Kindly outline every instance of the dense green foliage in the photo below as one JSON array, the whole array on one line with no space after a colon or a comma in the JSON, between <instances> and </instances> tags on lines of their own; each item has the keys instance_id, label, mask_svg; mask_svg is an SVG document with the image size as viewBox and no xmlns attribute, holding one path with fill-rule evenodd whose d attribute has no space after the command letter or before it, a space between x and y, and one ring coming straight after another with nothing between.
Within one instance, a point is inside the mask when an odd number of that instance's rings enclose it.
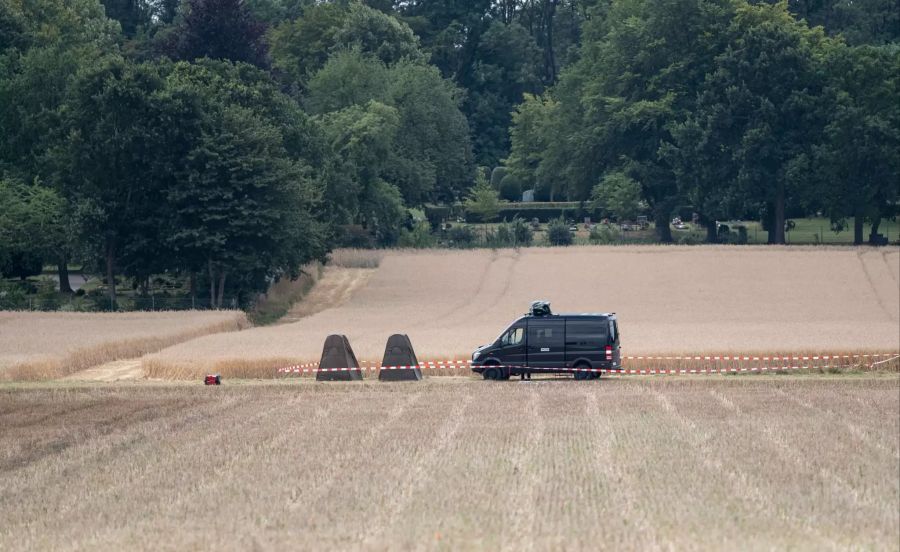
<instances>
[{"instance_id":1,"label":"dense green foliage","mask_svg":"<svg viewBox=\"0 0 900 552\"><path fill-rule=\"evenodd\" d=\"M784 243L786 218L822 210L839 226L848 217L856 217L856 241L861 243L863 220L896 216L900 154L900 106L897 81L900 50L897 43L881 46L852 46L795 18L786 2L753 4L730 0L616 0L584 23L580 58L565 70L559 82L541 96L527 96L513 115L512 149L507 161L509 171L538 192L577 201L590 198L613 215L628 219L635 209L613 204L627 181L636 183L656 222L660 241L672 241L669 220L678 204L690 204L715 241L717 219L763 218L772 243ZM872 41L898 37L881 32Z\"/></svg>"},{"instance_id":2,"label":"dense green foliage","mask_svg":"<svg viewBox=\"0 0 900 552\"><path fill-rule=\"evenodd\" d=\"M70 260L104 274L113 303L117 277L141 288L156 273L191 279L193 291L220 305L226 295L248 301L276 278L296 276L301 266L339 245L424 247L436 243L432 232L453 215L486 221L507 220L487 242L520 245L531 241L526 221L588 216L627 220L650 214L662 241L672 240L669 218L696 211L712 242L720 238L715 221L737 218L762 220L772 242L783 242L787 218L821 212L837 229L852 225L859 244L866 224L875 242L881 221L897 216L900 161L900 10L894 0L536 0L418 1L368 0L0 0L0 273L21 278L48 264L59 266L63 292ZM516 205L525 192L539 201L573 201L566 206ZM426 206L429 224L414 221L411 209ZM459 246L473 242L462 228L450 239ZM570 232L561 221L552 241L563 243Z\"/></svg>"}]
</instances>

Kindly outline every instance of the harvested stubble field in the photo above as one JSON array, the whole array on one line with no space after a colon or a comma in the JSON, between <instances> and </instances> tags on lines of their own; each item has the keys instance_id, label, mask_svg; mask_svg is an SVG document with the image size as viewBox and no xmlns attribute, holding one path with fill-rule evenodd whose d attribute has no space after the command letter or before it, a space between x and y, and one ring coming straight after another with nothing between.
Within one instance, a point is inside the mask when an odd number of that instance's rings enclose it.
<instances>
[{"instance_id":1,"label":"harvested stubble field","mask_svg":"<svg viewBox=\"0 0 900 552\"><path fill-rule=\"evenodd\" d=\"M897 550L900 527L900 378L885 376L622 379L594 382L555 380L494 384L462 378L442 378L414 384L320 384L306 381L200 388L196 386L0 387L0 549L456 549L854 549Z\"/></svg>"},{"instance_id":2,"label":"harvested stubble field","mask_svg":"<svg viewBox=\"0 0 900 552\"><path fill-rule=\"evenodd\" d=\"M26 380L59 378L80 370L119 359L138 357L190 339L212 333L238 330L249 326L246 317L242 312L230 311L133 312L125 313L0 312L0 380Z\"/></svg>"},{"instance_id":3,"label":"harvested stubble field","mask_svg":"<svg viewBox=\"0 0 900 552\"><path fill-rule=\"evenodd\" d=\"M625 354L740 354L843 353L865 351L897 351L900 346L900 255L898 248L748 247L691 247L629 246L619 247L538 248L466 251L400 251L377 254L367 263L364 253L353 253L353 266L370 266L371 274L364 284L337 305L290 324L254 329L237 334L208 336L170 348L143 359L144 370L154 378L194 378L210 370L237 377L273 377L276 367L317 361L326 335L333 333L346 333L360 360L379 361L388 335L407 332L421 360L467 358L475 347L494 338L512 320L523 313L532 299L548 299L556 312L615 311L619 315Z\"/></svg>"}]
</instances>

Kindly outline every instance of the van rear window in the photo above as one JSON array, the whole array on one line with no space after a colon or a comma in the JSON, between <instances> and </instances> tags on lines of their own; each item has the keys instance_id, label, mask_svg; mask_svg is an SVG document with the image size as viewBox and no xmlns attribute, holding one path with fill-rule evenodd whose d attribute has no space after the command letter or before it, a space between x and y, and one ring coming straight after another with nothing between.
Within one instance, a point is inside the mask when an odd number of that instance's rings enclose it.
<instances>
[{"instance_id":1,"label":"van rear window","mask_svg":"<svg viewBox=\"0 0 900 552\"><path fill-rule=\"evenodd\" d=\"M607 340L607 320L566 320L566 341L575 344L591 344L595 345L599 343L605 344Z\"/></svg>"}]
</instances>

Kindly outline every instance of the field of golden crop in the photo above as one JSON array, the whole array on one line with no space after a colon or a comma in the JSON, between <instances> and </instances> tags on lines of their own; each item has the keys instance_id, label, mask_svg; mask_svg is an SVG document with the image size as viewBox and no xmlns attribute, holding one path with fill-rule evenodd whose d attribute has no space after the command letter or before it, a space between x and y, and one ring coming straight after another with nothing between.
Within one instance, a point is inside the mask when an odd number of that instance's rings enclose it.
<instances>
[{"instance_id":1,"label":"field of golden crop","mask_svg":"<svg viewBox=\"0 0 900 552\"><path fill-rule=\"evenodd\" d=\"M216 332L233 331L249 326L246 317L242 312L230 311L141 312L127 313L0 312L0 380L28 380L58 378L89 367L120 359L138 357L193 338Z\"/></svg>"},{"instance_id":2,"label":"field of golden crop","mask_svg":"<svg viewBox=\"0 0 900 552\"><path fill-rule=\"evenodd\" d=\"M0 550L50 549L171 550L200 549L488 549L897 550L900 525L900 378L867 376L622 379L586 382L568 380L492 383L463 378L440 378L408 384L288 382L214 386L153 384L82 387L49 385L0 387Z\"/></svg>"},{"instance_id":3,"label":"field of golden crop","mask_svg":"<svg viewBox=\"0 0 900 552\"><path fill-rule=\"evenodd\" d=\"M420 359L468 358L474 348L493 339L535 299L550 300L556 312L615 311L619 315L624 354L770 354L900 350L900 253L899 248L747 247L691 247L635 246L625 247L534 248L517 250L356 252L339 252L342 264L369 274L351 295L294 323L196 339L143 358L144 371L154 378L194 378L210 370L237 377L272 377L276 367L317 361L326 335L333 333L346 333L359 358L379 362L387 337L393 333L408 333ZM329 285L328 273L318 285Z\"/></svg>"}]
</instances>

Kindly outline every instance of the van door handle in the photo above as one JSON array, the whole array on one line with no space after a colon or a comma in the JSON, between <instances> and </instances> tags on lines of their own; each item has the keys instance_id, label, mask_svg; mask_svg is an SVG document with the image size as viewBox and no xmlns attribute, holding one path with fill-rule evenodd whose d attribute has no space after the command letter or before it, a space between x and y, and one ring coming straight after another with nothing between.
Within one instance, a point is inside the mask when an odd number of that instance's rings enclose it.
<instances>
[{"instance_id":1,"label":"van door handle","mask_svg":"<svg viewBox=\"0 0 900 552\"><path fill-rule=\"evenodd\" d=\"M549 352L550 350L550 348L542 347L541 350L541 352Z\"/></svg>"}]
</instances>

